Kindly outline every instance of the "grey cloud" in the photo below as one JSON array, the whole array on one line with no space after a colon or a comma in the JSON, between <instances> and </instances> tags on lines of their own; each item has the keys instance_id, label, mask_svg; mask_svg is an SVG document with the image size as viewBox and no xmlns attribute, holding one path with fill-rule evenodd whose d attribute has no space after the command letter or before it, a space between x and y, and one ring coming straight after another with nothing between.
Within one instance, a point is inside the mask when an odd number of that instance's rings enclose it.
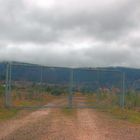
<instances>
[{"instance_id":1,"label":"grey cloud","mask_svg":"<svg viewBox=\"0 0 140 140\"><path fill-rule=\"evenodd\" d=\"M133 1L128 0L123 3L123 2L116 6L109 7L95 11L91 9L90 10L86 9L86 5L84 10L82 9L75 11L75 13L71 12L70 11L65 13L65 9L63 9L63 8L58 11L54 10L55 11L48 11L36 10L32 13L31 11L29 18L33 20L33 22L37 22L38 24L45 25L51 27L56 31L60 31L60 34L63 34L63 31L76 30L77 28L80 29L82 34L86 34L89 36L93 36L98 38L102 40L102 39L106 40L111 39L116 39L116 37L120 38L123 35L127 34L131 29L135 27L136 22L135 24L133 17L135 13L139 8L138 3L139 5L139 1L136 0L132 2Z\"/></svg>"},{"instance_id":2,"label":"grey cloud","mask_svg":"<svg viewBox=\"0 0 140 140\"><path fill-rule=\"evenodd\" d=\"M139 0L123 0L125 1L117 0L108 0L107 2L99 0L83 0L81 3L81 0L66 0L54 1L55 3L53 7L47 8L40 7L28 4L28 0L0 0L0 60L16 60L41 64L45 65L68 66L118 66L126 66L139 67L140 64L134 60L140 59L139 55L140 51L140 44L139 40L140 36L140 29L139 31L140 23L139 19L140 17L140 4ZM138 32L137 36L133 35L134 29Z\"/></svg>"},{"instance_id":3,"label":"grey cloud","mask_svg":"<svg viewBox=\"0 0 140 140\"><path fill-rule=\"evenodd\" d=\"M135 67L139 67L139 63L135 60L140 57L139 56L140 51L138 48L135 52L132 48L129 48L125 47L121 49L118 47L111 46L107 46L104 44L100 45L87 47L85 50L85 48L81 48L76 50L73 48L68 49L67 46L65 51L60 47L62 46L52 47L52 49L49 49L49 46L44 47L44 46L30 48L30 45L28 46L29 48L24 48L23 50L22 46L18 47L14 46L9 47L7 50L3 48L3 52L1 49L0 54L0 59L5 58L3 59L7 60L11 58L16 61L17 60L27 62L35 63L52 66L58 66L79 67L90 67L109 66L124 66Z\"/></svg>"},{"instance_id":4,"label":"grey cloud","mask_svg":"<svg viewBox=\"0 0 140 140\"><path fill-rule=\"evenodd\" d=\"M38 8L28 9L24 2L15 0L14 1L8 0L8 2L4 2L0 5L4 5L3 11L1 15L1 25L0 27L1 31L0 35L2 39L7 39L15 41L32 42L37 42L42 43L52 41L56 41L61 39L61 35L65 34L65 32L69 33L70 30L77 31L78 28L81 32L81 34L87 34L87 36L93 36L98 38L102 40L102 39L106 40L111 39L116 39L116 37L120 37L129 31L130 28L134 27L135 23L133 21L133 15L138 8L139 8L137 0L132 1L130 0L113 4L112 7L99 7L96 12L91 6L89 10L85 2L85 7L78 9L78 4L75 9L73 13L72 10L73 5L69 6L71 11L67 11L64 7L58 7L52 10L43 10ZM90 1L92 6L95 2Z\"/></svg>"}]
</instances>

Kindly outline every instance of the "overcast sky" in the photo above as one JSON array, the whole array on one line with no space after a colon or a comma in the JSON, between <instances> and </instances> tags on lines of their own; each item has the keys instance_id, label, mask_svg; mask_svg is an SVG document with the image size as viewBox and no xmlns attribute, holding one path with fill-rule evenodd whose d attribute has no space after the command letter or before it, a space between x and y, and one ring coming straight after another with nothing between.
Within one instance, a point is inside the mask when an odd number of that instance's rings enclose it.
<instances>
[{"instance_id":1,"label":"overcast sky","mask_svg":"<svg viewBox=\"0 0 140 140\"><path fill-rule=\"evenodd\" d=\"M6 60L28 62L52 66L61 66L86 67L117 66L136 67L140 68L140 0L0 0L0 61L4 61Z\"/></svg>"}]
</instances>

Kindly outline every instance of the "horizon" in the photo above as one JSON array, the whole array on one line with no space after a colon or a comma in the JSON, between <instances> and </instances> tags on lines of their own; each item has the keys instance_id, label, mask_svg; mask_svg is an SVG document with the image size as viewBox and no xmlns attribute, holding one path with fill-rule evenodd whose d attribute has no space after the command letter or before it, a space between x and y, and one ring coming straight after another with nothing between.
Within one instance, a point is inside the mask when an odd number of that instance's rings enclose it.
<instances>
[{"instance_id":1,"label":"horizon","mask_svg":"<svg viewBox=\"0 0 140 140\"><path fill-rule=\"evenodd\" d=\"M39 66L51 68L59 68L74 69L93 69L98 70L96 69L110 68L116 69L117 68L129 69L133 69L140 70L140 68L134 67L119 66L107 66L101 67L103 66L99 67L70 67L60 66L46 65L41 65L37 63L31 63L19 61L0 61L0 64L10 63L9 64L11 63L11 65L21 65L25 66L23 65L27 66L25 65L30 66Z\"/></svg>"}]
</instances>

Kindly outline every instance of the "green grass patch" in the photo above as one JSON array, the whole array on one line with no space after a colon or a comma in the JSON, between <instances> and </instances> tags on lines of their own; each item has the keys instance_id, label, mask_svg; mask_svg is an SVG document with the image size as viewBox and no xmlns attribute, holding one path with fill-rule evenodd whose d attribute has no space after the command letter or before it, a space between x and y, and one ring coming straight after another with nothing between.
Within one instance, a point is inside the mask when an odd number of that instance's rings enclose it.
<instances>
[{"instance_id":1,"label":"green grass patch","mask_svg":"<svg viewBox=\"0 0 140 140\"><path fill-rule=\"evenodd\" d=\"M127 94L125 104L126 102L126 108L124 109L120 108L119 105L120 100L118 96L111 94L99 93L101 94L95 94L87 96L86 101L87 105L90 106L95 106L99 111L106 112L110 114L115 118L125 120L134 123L140 124L140 113L139 109L140 103L140 95L138 94L133 94L131 93ZM135 109L138 108L137 110Z\"/></svg>"},{"instance_id":2,"label":"green grass patch","mask_svg":"<svg viewBox=\"0 0 140 140\"><path fill-rule=\"evenodd\" d=\"M133 123L140 124L140 112L134 111L135 110L122 109L118 107L110 107L106 108L96 108L99 109L101 111L106 112L110 114L112 114L110 115L117 119L125 120Z\"/></svg>"},{"instance_id":3,"label":"green grass patch","mask_svg":"<svg viewBox=\"0 0 140 140\"><path fill-rule=\"evenodd\" d=\"M47 101L45 101L42 99L34 99L32 100L15 100L14 103L15 106L21 106L25 107L34 106L38 106L42 105L47 104Z\"/></svg>"},{"instance_id":4,"label":"green grass patch","mask_svg":"<svg viewBox=\"0 0 140 140\"><path fill-rule=\"evenodd\" d=\"M33 106L37 104L37 102L33 101L29 101L26 100L18 102L18 106L22 106L26 107L29 106Z\"/></svg>"},{"instance_id":5,"label":"green grass patch","mask_svg":"<svg viewBox=\"0 0 140 140\"><path fill-rule=\"evenodd\" d=\"M12 118L17 115L18 111L17 109L10 109L12 108L8 109L4 108L0 108L0 120L6 120Z\"/></svg>"},{"instance_id":6,"label":"green grass patch","mask_svg":"<svg viewBox=\"0 0 140 140\"><path fill-rule=\"evenodd\" d=\"M76 114L76 109L75 108L65 107L63 108L62 109L62 113L67 116L75 116Z\"/></svg>"},{"instance_id":7,"label":"green grass patch","mask_svg":"<svg viewBox=\"0 0 140 140\"><path fill-rule=\"evenodd\" d=\"M89 96L90 95L86 96L86 105L92 107L97 105L97 100L95 96L96 95L91 95Z\"/></svg>"}]
</instances>

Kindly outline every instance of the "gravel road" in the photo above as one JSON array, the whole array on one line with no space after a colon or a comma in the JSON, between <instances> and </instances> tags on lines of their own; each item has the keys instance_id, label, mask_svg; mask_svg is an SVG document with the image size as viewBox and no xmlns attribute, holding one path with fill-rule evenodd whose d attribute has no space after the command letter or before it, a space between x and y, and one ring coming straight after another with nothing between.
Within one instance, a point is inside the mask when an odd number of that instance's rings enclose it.
<instances>
[{"instance_id":1,"label":"gravel road","mask_svg":"<svg viewBox=\"0 0 140 140\"><path fill-rule=\"evenodd\" d=\"M64 113L63 109L57 109L51 108L49 109L43 109L31 112L21 117L17 117L13 119L3 122L0 123L0 140L140 140L140 125L136 125L129 123L125 121L114 119L107 115L103 113L99 112L94 109L76 109L73 114L69 115L68 113L68 115Z\"/></svg>"}]
</instances>

